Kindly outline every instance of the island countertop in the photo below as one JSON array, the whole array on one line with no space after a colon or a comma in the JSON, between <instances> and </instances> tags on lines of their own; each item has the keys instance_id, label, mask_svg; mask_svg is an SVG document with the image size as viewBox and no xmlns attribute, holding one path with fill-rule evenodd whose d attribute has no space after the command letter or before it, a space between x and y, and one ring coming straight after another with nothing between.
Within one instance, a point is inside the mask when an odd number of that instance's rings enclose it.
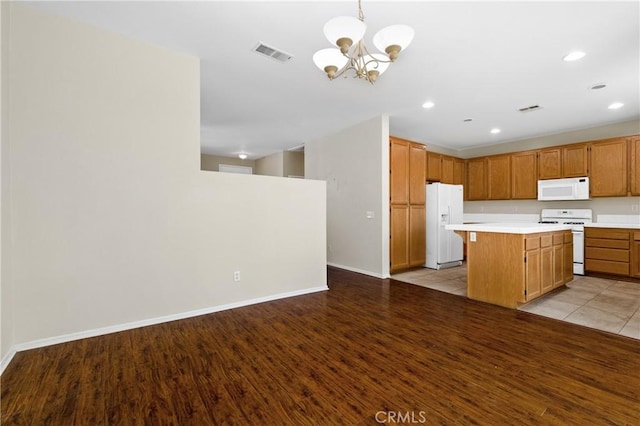
<instances>
[{"instance_id":1,"label":"island countertop","mask_svg":"<svg viewBox=\"0 0 640 426\"><path fill-rule=\"evenodd\" d=\"M458 231L484 232L518 234L529 234L560 231L567 230L571 230L571 225L555 224L549 224L529 223L525 222L517 223L485 223L463 224L453 224L445 225L445 229L449 230Z\"/></svg>"}]
</instances>

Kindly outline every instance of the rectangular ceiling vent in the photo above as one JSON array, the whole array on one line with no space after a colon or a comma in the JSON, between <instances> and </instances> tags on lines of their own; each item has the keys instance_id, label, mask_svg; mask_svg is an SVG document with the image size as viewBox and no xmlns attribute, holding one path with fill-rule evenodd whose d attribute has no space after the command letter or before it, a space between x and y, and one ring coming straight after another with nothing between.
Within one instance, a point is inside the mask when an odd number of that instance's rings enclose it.
<instances>
[{"instance_id":1,"label":"rectangular ceiling vent","mask_svg":"<svg viewBox=\"0 0 640 426\"><path fill-rule=\"evenodd\" d=\"M285 52L266 45L260 42L252 50L258 53L264 55L277 61L283 63L290 61L294 56Z\"/></svg>"},{"instance_id":2,"label":"rectangular ceiling vent","mask_svg":"<svg viewBox=\"0 0 640 426\"><path fill-rule=\"evenodd\" d=\"M520 108L518 110L523 113L528 112L530 112L535 111L543 108L538 105L531 105L531 106Z\"/></svg>"}]
</instances>

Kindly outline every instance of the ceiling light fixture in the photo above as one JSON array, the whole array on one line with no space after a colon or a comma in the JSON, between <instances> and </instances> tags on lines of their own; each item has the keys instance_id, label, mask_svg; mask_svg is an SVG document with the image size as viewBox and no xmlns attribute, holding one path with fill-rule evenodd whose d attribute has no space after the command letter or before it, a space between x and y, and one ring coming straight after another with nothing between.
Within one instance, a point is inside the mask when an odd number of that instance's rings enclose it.
<instances>
[{"instance_id":1,"label":"ceiling light fixture","mask_svg":"<svg viewBox=\"0 0 640 426\"><path fill-rule=\"evenodd\" d=\"M624 104L619 102L615 102L608 106L608 109L618 109L625 105Z\"/></svg>"},{"instance_id":2,"label":"ceiling light fixture","mask_svg":"<svg viewBox=\"0 0 640 426\"><path fill-rule=\"evenodd\" d=\"M434 107L435 104L433 102L429 101L425 102L422 106L423 108L428 109Z\"/></svg>"},{"instance_id":3,"label":"ceiling light fixture","mask_svg":"<svg viewBox=\"0 0 640 426\"><path fill-rule=\"evenodd\" d=\"M414 36L414 30L406 25L393 25L383 28L374 35L373 42L378 49L386 54L376 53L370 53L362 39L366 30L366 26L360 0L358 0L358 18L346 16L339 16L328 21L324 27L324 33L328 40L340 48L329 48L320 50L313 55L313 60L317 67L326 73L329 79L332 80L353 69L356 78L364 79L373 84L382 73L386 70L390 63L395 61L400 51L407 48Z\"/></svg>"},{"instance_id":4,"label":"ceiling light fixture","mask_svg":"<svg viewBox=\"0 0 640 426\"><path fill-rule=\"evenodd\" d=\"M575 51L573 52L572 52L563 57L563 60L566 61L575 61L580 59L584 57L585 55L585 53L581 51Z\"/></svg>"},{"instance_id":5,"label":"ceiling light fixture","mask_svg":"<svg viewBox=\"0 0 640 426\"><path fill-rule=\"evenodd\" d=\"M245 154L239 154L238 157L243 160L247 158L247 155Z\"/></svg>"},{"instance_id":6,"label":"ceiling light fixture","mask_svg":"<svg viewBox=\"0 0 640 426\"><path fill-rule=\"evenodd\" d=\"M501 132L501 130L497 128L492 128L494 129L491 129L490 133L495 134L497 134Z\"/></svg>"},{"instance_id":7,"label":"ceiling light fixture","mask_svg":"<svg viewBox=\"0 0 640 426\"><path fill-rule=\"evenodd\" d=\"M597 90L602 89L606 87L606 84L604 83L599 83L592 85L590 88L593 90Z\"/></svg>"}]
</instances>

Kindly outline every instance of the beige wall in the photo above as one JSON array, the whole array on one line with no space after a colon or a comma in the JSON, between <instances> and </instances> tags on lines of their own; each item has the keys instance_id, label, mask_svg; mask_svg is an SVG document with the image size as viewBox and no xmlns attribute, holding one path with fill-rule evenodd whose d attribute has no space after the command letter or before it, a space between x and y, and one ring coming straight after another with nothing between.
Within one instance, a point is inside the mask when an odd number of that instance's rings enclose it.
<instances>
[{"instance_id":1,"label":"beige wall","mask_svg":"<svg viewBox=\"0 0 640 426\"><path fill-rule=\"evenodd\" d=\"M256 160L254 173L260 175L273 176L282 177L284 168L284 156L282 151L269 155Z\"/></svg>"},{"instance_id":2,"label":"beige wall","mask_svg":"<svg viewBox=\"0 0 640 426\"><path fill-rule=\"evenodd\" d=\"M0 44L1 48L0 63L0 107L1 111L0 128L0 196L1 202L0 217L0 344L0 373L6 365L6 358L14 344L13 331L13 295L11 281L9 244L11 240L10 227L9 166L9 149L8 138L9 128L8 123L9 119L8 96L8 34L9 30L8 21L8 2L0 2Z\"/></svg>"},{"instance_id":3,"label":"beige wall","mask_svg":"<svg viewBox=\"0 0 640 426\"><path fill-rule=\"evenodd\" d=\"M332 135L305 144L305 169L306 179L319 179L327 182L327 256L330 264L370 275L381 277L389 277L389 143L388 116L382 116L354 126ZM373 212L374 217L370 219L366 218L367 211Z\"/></svg>"},{"instance_id":4,"label":"beige wall","mask_svg":"<svg viewBox=\"0 0 640 426\"><path fill-rule=\"evenodd\" d=\"M284 151L284 177L295 176L305 176L304 165L304 151Z\"/></svg>"},{"instance_id":5,"label":"beige wall","mask_svg":"<svg viewBox=\"0 0 640 426\"><path fill-rule=\"evenodd\" d=\"M247 159L243 160L239 158L228 157L206 154L200 154L201 164L201 170L208 171L219 171L219 165L223 164L239 166L252 167L255 174L255 161Z\"/></svg>"},{"instance_id":6,"label":"beige wall","mask_svg":"<svg viewBox=\"0 0 640 426\"><path fill-rule=\"evenodd\" d=\"M200 172L199 60L37 11L18 3L11 3L10 104L11 243L1 247L12 255L12 283L1 282L13 292L13 345L22 349L63 340L236 304L326 289L326 207L325 182ZM234 270L241 270L241 282L232 282Z\"/></svg>"}]
</instances>

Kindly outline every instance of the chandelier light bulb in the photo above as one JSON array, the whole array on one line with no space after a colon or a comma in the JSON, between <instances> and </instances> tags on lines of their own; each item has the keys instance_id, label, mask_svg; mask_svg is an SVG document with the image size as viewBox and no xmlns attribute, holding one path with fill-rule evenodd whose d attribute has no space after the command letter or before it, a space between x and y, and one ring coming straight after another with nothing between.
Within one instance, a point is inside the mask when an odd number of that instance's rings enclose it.
<instances>
[{"instance_id":1,"label":"chandelier light bulb","mask_svg":"<svg viewBox=\"0 0 640 426\"><path fill-rule=\"evenodd\" d=\"M331 79L335 78L335 75L337 71L347 65L348 58L342 54L340 50L335 48L326 48L328 49L323 49L317 52L313 55L313 61L319 69L327 73L328 77Z\"/></svg>"},{"instance_id":2,"label":"chandelier light bulb","mask_svg":"<svg viewBox=\"0 0 640 426\"><path fill-rule=\"evenodd\" d=\"M366 24L355 17L343 16L339 16L328 21L324 27L324 33L329 42L339 47L343 54L347 54L349 49L353 44L357 44L362 38L366 30Z\"/></svg>"},{"instance_id":3,"label":"chandelier light bulb","mask_svg":"<svg viewBox=\"0 0 640 426\"><path fill-rule=\"evenodd\" d=\"M414 37L414 31L410 26L400 24L398 25L393 25L383 28L374 35L373 42L377 49L388 54L391 61L395 61L400 51L406 49L413 39Z\"/></svg>"}]
</instances>

